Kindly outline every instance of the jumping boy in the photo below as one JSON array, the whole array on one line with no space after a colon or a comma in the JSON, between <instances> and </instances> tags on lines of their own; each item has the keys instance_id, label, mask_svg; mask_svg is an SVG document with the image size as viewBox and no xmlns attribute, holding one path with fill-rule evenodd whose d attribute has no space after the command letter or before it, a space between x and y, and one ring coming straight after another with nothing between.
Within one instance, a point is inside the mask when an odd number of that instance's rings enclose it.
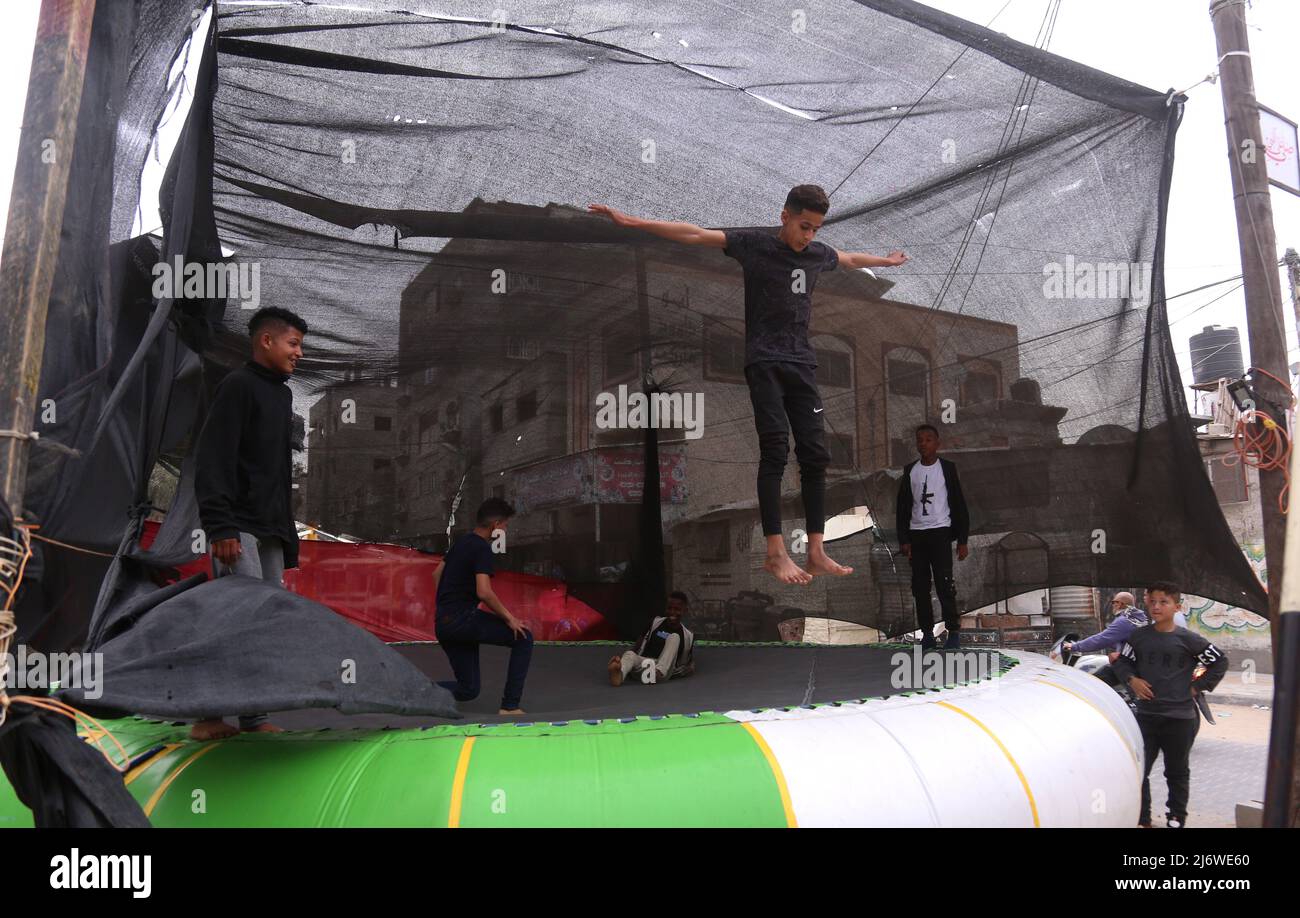
<instances>
[{"instance_id":1,"label":"jumping boy","mask_svg":"<svg viewBox=\"0 0 1300 918\"><path fill-rule=\"evenodd\" d=\"M480 692L479 646L483 643L511 648L506 683L499 712L503 715L523 714L520 705L533 647L533 639L527 628L507 609L494 592L491 583L494 572L493 548L490 540L496 530L504 531L515 510L501 498L488 498L477 510L475 528L455 542L434 574L436 594L435 632L439 643L448 657L456 679L438 683L451 691L458 702L473 700ZM490 609L490 613L480 608L480 603Z\"/></svg>"},{"instance_id":2,"label":"jumping boy","mask_svg":"<svg viewBox=\"0 0 1300 918\"><path fill-rule=\"evenodd\" d=\"M1181 590L1171 582L1153 582L1146 592L1147 611L1152 623L1133 631L1113 666L1116 677L1128 684L1137 697L1137 720L1144 741L1145 763L1141 795L1140 827L1151 826L1151 798L1149 775L1157 755L1163 753L1165 778L1168 786L1167 827L1180 829L1186 825L1190 782L1190 751L1199 728L1199 716L1193 693L1212 690L1227 672L1228 658L1204 637L1175 625L1175 615L1181 603ZM1192 678L1198 665L1207 667L1199 679Z\"/></svg>"},{"instance_id":3,"label":"jumping boy","mask_svg":"<svg viewBox=\"0 0 1300 918\"><path fill-rule=\"evenodd\" d=\"M195 488L201 521L209 541L215 576L248 575L282 587L283 570L298 566L298 538L291 507L292 487L291 441L292 421L292 393L286 384L301 356L307 325L301 317L281 308L262 308L248 321L253 359L226 376L218 386L197 443ZM218 717L200 719L190 730L194 740L219 739L239 732ZM246 732L282 732L262 714L239 715L240 729Z\"/></svg>"},{"instance_id":4,"label":"jumping boy","mask_svg":"<svg viewBox=\"0 0 1300 918\"><path fill-rule=\"evenodd\" d=\"M957 607L952 563L952 542L957 543L957 559L964 561L968 554L969 513L955 465L952 461L938 456L940 441L937 429L928 423L916 427L915 440L919 459L904 466L896 502L896 522L901 553L909 559L912 573L911 586L922 636L922 650L934 648L934 622L931 595L932 576L947 630L945 649L957 649L959 645L960 618Z\"/></svg>"},{"instance_id":5,"label":"jumping boy","mask_svg":"<svg viewBox=\"0 0 1300 918\"><path fill-rule=\"evenodd\" d=\"M899 266L908 259L901 251L885 257L838 251L813 239L829 210L829 199L819 185L799 185L790 190L781 213L781 230L774 235L766 231L705 229L689 223L639 219L604 205L588 205L591 211L605 215L620 225L641 229L673 241L722 249L743 267L746 326L746 372L760 445L760 459L757 482L759 509L767 545L764 567L780 581L789 584L808 584L815 574L844 576L853 570L833 561L823 549L825 472L830 456L824 440L823 405L815 382L816 356L809 340L812 294L820 273L841 266L847 269ZM791 428L794 434L808 542L808 569L800 569L788 555L782 534L781 489Z\"/></svg>"}]
</instances>

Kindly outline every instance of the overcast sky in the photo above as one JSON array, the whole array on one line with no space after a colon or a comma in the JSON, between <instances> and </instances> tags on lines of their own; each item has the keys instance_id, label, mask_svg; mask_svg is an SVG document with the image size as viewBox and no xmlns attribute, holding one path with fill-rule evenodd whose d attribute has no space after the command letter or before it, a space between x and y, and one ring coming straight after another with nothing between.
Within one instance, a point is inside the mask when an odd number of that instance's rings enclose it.
<instances>
[{"instance_id":1,"label":"overcast sky","mask_svg":"<svg viewBox=\"0 0 1300 918\"><path fill-rule=\"evenodd\" d=\"M1215 70L1217 55L1207 0L1063 0L1049 51L1155 89L1187 89ZM1241 272L1219 86L1203 82L1189 90L1185 116L1178 135L1166 248L1166 284L1170 296ZM1295 0L1253 0L1247 14L1257 96L1261 103L1300 122L1300 88L1297 39L1300 34L1300 3ZM7 213L15 149L18 140L39 0L3 0L1 43L4 53L0 61L0 222ZM1170 301L1171 329L1185 384L1192 379L1187 339L1207 324L1235 326L1241 330L1244 356L1249 352L1242 291L1228 292L1234 283ZM1045 0L930 0L930 5L984 25L997 16L991 27L1025 43L1034 43L1048 2ZM1300 198L1275 188L1271 191L1279 260L1287 246L1300 249ZM1300 362L1288 285L1282 273L1284 315L1288 331L1289 363Z\"/></svg>"}]
</instances>

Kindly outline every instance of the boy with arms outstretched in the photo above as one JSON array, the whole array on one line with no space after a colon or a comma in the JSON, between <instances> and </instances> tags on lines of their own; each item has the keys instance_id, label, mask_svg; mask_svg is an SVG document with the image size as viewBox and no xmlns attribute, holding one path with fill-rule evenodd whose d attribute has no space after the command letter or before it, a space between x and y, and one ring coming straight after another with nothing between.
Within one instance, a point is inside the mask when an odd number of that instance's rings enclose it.
<instances>
[{"instance_id":1,"label":"boy with arms outstretched","mask_svg":"<svg viewBox=\"0 0 1300 918\"><path fill-rule=\"evenodd\" d=\"M776 234L755 230L711 230L687 223L638 219L603 205L589 205L591 211L605 215L619 225L642 229L672 241L718 248L741 263L744 272L746 333L746 372L761 450L757 483L760 514L767 544L765 568L784 584L807 584L815 574L843 576L853 571L831 559L823 549L825 472L830 456L825 443L822 402L815 382L816 357L809 340L812 293L821 272L835 269L898 266L908 260L902 252L893 252L887 257L841 252L813 240L829 208L829 199L818 185L799 185L790 190L781 213L781 230ZM799 463L808 547L807 570L797 567L788 555L782 536L780 494L791 428Z\"/></svg>"}]
</instances>

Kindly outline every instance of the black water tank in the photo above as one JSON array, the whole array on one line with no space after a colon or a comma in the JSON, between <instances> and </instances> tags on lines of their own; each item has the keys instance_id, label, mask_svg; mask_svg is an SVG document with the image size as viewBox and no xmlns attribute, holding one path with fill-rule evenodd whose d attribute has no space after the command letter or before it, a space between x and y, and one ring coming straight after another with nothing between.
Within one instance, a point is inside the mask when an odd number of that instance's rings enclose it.
<instances>
[{"instance_id":1,"label":"black water tank","mask_svg":"<svg viewBox=\"0 0 1300 918\"><path fill-rule=\"evenodd\" d=\"M1195 383L1213 382L1221 378L1236 379L1245 374L1238 329L1234 327L1209 326L1190 338L1190 350Z\"/></svg>"}]
</instances>

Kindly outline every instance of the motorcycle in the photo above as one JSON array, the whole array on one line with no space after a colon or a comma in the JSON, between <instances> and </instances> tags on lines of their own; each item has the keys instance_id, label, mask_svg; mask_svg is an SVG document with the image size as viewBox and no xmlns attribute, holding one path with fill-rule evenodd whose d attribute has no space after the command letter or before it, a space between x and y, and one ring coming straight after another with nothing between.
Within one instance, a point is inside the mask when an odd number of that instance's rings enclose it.
<instances>
[{"instance_id":1,"label":"motorcycle","mask_svg":"<svg viewBox=\"0 0 1300 918\"><path fill-rule=\"evenodd\" d=\"M1123 683L1113 682L1097 674L1110 664L1109 653L1077 653L1073 651L1066 652L1063 645L1083 640L1077 633L1066 633L1058 639L1049 652L1050 658L1067 666L1101 678L1110 685L1129 707L1136 714L1136 698L1130 688Z\"/></svg>"}]
</instances>

